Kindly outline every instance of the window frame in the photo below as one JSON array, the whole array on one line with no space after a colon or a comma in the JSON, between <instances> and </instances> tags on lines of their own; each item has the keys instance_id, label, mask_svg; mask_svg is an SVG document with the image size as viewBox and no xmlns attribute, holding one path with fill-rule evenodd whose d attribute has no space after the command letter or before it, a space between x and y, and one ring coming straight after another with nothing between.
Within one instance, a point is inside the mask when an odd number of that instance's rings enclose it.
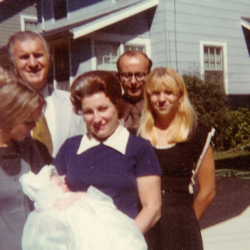
<instances>
[{"instance_id":1,"label":"window frame","mask_svg":"<svg viewBox=\"0 0 250 250\"><path fill-rule=\"evenodd\" d=\"M119 57L119 53L120 43L118 42L112 42L108 41L107 43L107 41L95 40L95 49L96 65L96 69L100 70L104 70L113 72L113 70L111 69L106 68L100 69L102 68L98 68L98 64L97 49L98 44L101 45L109 45L114 46L115 49L117 53L117 58ZM116 64L116 63L110 65L112 65L112 66ZM105 55L103 55L102 60L104 56Z\"/></svg>"},{"instance_id":2,"label":"window frame","mask_svg":"<svg viewBox=\"0 0 250 250\"><path fill-rule=\"evenodd\" d=\"M37 22L38 26L37 25L38 29L37 32L39 29L39 25L37 17L32 15L25 15L21 14L20 17L21 31L25 31L26 30L25 27L25 21L33 21Z\"/></svg>"},{"instance_id":3,"label":"window frame","mask_svg":"<svg viewBox=\"0 0 250 250\"><path fill-rule=\"evenodd\" d=\"M207 47L211 47L215 48L217 47L222 49L222 66L224 85L224 89L226 94L228 94L228 81L227 56L227 44L226 42L208 41L200 41L200 74L203 80L204 80L205 75L205 71L204 58L204 48ZM216 71L221 71L219 70L213 70Z\"/></svg>"},{"instance_id":4,"label":"window frame","mask_svg":"<svg viewBox=\"0 0 250 250\"><path fill-rule=\"evenodd\" d=\"M94 34L91 38L91 52L92 56L91 65L92 70L97 70L97 57L95 49L95 44L98 40L98 42L102 41L108 43L119 43L118 50L118 59L120 55L124 53L124 49L125 45L136 46L141 46L145 47L145 52L149 58L150 57L151 57L150 43L150 39L148 38L135 38L131 36L127 35L122 35L124 36L114 34L114 35L113 35L101 33L97 34Z\"/></svg>"}]
</instances>

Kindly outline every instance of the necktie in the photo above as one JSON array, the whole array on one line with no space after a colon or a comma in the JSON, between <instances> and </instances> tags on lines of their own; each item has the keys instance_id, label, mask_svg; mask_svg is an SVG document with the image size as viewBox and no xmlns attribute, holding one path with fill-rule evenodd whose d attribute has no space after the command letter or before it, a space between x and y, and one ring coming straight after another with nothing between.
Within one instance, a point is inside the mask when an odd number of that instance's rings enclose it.
<instances>
[{"instance_id":1,"label":"necktie","mask_svg":"<svg viewBox=\"0 0 250 250\"><path fill-rule=\"evenodd\" d=\"M132 105L131 110L130 108L130 113L132 120L132 127L138 127L140 122L141 114L141 113L137 106L136 105Z\"/></svg>"},{"instance_id":2,"label":"necktie","mask_svg":"<svg viewBox=\"0 0 250 250\"><path fill-rule=\"evenodd\" d=\"M33 139L36 141L36 140L43 144L47 149L51 156L53 151L53 146L50 132L48 128L48 126L45 118L43 114L40 119L36 122L36 127L33 129L32 134Z\"/></svg>"}]
</instances>

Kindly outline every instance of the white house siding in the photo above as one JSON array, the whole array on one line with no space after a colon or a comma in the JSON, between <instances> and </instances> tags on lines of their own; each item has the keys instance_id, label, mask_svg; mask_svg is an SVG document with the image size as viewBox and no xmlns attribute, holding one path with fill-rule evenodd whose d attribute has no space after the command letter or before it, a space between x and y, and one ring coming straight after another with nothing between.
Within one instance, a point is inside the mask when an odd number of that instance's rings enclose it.
<instances>
[{"instance_id":1,"label":"white house siding","mask_svg":"<svg viewBox=\"0 0 250 250\"><path fill-rule=\"evenodd\" d=\"M36 17L37 16L36 7L32 5L27 8L23 9L19 9L21 10L15 14L4 20L1 20L0 27L0 65L5 67L8 68L9 66L7 51L4 49L1 50L1 48L4 48L7 44L9 37L15 33L21 30L21 21L20 17L22 13L22 15L27 15ZM1 8L0 13L0 15L2 11L7 11Z\"/></svg>"},{"instance_id":2,"label":"white house siding","mask_svg":"<svg viewBox=\"0 0 250 250\"><path fill-rule=\"evenodd\" d=\"M96 42L101 43L117 43L119 47L118 55L123 52L125 44L144 46L150 56L149 36L149 23L152 18L151 10L148 10L144 5L145 11L138 11L138 6L143 7L143 2L155 4L157 1L148 0L146 1L137 0L119 1L106 0L104 1L97 0L89 1L68 1L67 11L68 9L67 17L58 20L54 20L53 15L53 2L44 0L38 4L38 18L42 21L43 33L45 37L49 38L51 44L58 40L62 38L61 31L73 35L68 37L70 60L70 75L69 84L79 75L87 71L97 69L95 46ZM133 13L133 7L137 7L135 13L140 12L137 14L131 14L130 9ZM106 20L111 20L110 15L113 17L111 24L107 24ZM61 81L55 85L61 89Z\"/></svg>"},{"instance_id":3,"label":"white house siding","mask_svg":"<svg viewBox=\"0 0 250 250\"><path fill-rule=\"evenodd\" d=\"M139 13L138 15L132 17L127 20L121 21L115 24L95 32L87 36L78 39L72 40L72 75L74 79L78 75L91 70L95 70L96 68L95 62L93 57L95 53L93 50L95 49L91 43L95 43L96 41L103 42L113 42L119 44L125 44L138 37L142 39L149 39L149 35L147 21L143 13Z\"/></svg>"},{"instance_id":4,"label":"white house siding","mask_svg":"<svg viewBox=\"0 0 250 250\"><path fill-rule=\"evenodd\" d=\"M35 6L31 6L27 8L22 10L14 15L9 17L9 18L0 23L0 47L4 46L7 44L9 37L18 31L22 30L21 29L20 15L22 14L23 15L37 16L37 14ZM0 10L0 12L2 11L4 10Z\"/></svg>"},{"instance_id":5,"label":"white house siding","mask_svg":"<svg viewBox=\"0 0 250 250\"><path fill-rule=\"evenodd\" d=\"M39 3L39 19L41 19L41 15L45 16L44 17L44 21L43 26L45 31L49 31L67 26L79 25L85 21L88 21L92 19L112 12L129 6L137 3L142 1L138 0L115 1L109 0L94 0L88 1L84 0L76 1L67 1L67 8L68 12L66 17L55 21L53 15L53 1L40 0ZM44 12L42 12L43 7L41 6L44 2Z\"/></svg>"},{"instance_id":6,"label":"white house siding","mask_svg":"<svg viewBox=\"0 0 250 250\"><path fill-rule=\"evenodd\" d=\"M194 0L160 0L150 31L151 41L151 53L154 64L154 67L163 66L171 67L178 70L181 73L195 73L200 72L200 41L206 41L221 42L226 44L227 52L227 69L228 85L226 90L228 94L250 94L250 60L240 22L242 17L250 17L250 0L202 0L198 1Z\"/></svg>"}]
</instances>

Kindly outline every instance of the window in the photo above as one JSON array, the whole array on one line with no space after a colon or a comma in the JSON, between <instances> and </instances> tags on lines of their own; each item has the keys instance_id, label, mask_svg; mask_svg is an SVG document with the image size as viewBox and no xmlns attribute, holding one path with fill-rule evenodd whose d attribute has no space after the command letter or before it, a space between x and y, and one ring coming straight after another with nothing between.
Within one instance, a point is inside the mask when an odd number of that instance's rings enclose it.
<instances>
[{"instance_id":1,"label":"window","mask_svg":"<svg viewBox=\"0 0 250 250\"><path fill-rule=\"evenodd\" d=\"M116 63L120 55L127 51L133 50L137 50L146 53L150 58L150 40L147 38L133 38L132 36L126 35L121 36L117 35L112 35L104 33L95 33L93 36L91 41L92 45L92 69L94 70L98 69L99 70L105 70L115 72L117 71Z\"/></svg>"},{"instance_id":2,"label":"window","mask_svg":"<svg viewBox=\"0 0 250 250\"><path fill-rule=\"evenodd\" d=\"M96 53L97 65L97 69L100 70L116 71L116 62L118 58L119 54L119 44L115 43L101 42L96 42L95 45Z\"/></svg>"},{"instance_id":3,"label":"window","mask_svg":"<svg viewBox=\"0 0 250 250\"><path fill-rule=\"evenodd\" d=\"M207 70L211 70L222 71L223 69L223 67L222 62L223 64L222 57L222 52L223 52L221 47L212 47L204 46L204 65L205 71Z\"/></svg>"},{"instance_id":4,"label":"window","mask_svg":"<svg viewBox=\"0 0 250 250\"><path fill-rule=\"evenodd\" d=\"M214 47L204 46L204 65L205 75L205 79L209 78L215 81L222 83L224 82L223 77L223 51L222 47Z\"/></svg>"},{"instance_id":5,"label":"window","mask_svg":"<svg viewBox=\"0 0 250 250\"><path fill-rule=\"evenodd\" d=\"M135 50L145 53L145 46L137 46L129 45L125 45L124 48L125 53L127 51Z\"/></svg>"},{"instance_id":6,"label":"window","mask_svg":"<svg viewBox=\"0 0 250 250\"><path fill-rule=\"evenodd\" d=\"M55 20L57 20L62 18L67 17L67 4L66 0L55 0L53 1L54 5L54 16Z\"/></svg>"},{"instance_id":7,"label":"window","mask_svg":"<svg viewBox=\"0 0 250 250\"><path fill-rule=\"evenodd\" d=\"M36 17L35 16L21 15L21 29L22 31L29 30L36 32L38 32L38 22Z\"/></svg>"},{"instance_id":8,"label":"window","mask_svg":"<svg viewBox=\"0 0 250 250\"><path fill-rule=\"evenodd\" d=\"M222 84L226 91L227 93L227 66L226 47L226 43L216 42L201 42L200 50L201 56L201 75L206 79L204 80L209 79Z\"/></svg>"},{"instance_id":9,"label":"window","mask_svg":"<svg viewBox=\"0 0 250 250\"><path fill-rule=\"evenodd\" d=\"M25 30L30 30L34 32L38 32L38 22L36 21L25 20Z\"/></svg>"}]
</instances>

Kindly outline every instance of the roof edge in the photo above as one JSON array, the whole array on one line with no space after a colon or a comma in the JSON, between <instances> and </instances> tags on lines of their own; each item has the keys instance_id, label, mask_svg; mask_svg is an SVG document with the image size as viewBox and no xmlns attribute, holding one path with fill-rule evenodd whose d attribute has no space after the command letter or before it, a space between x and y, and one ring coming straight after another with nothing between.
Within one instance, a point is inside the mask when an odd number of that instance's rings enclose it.
<instances>
[{"instance_id":1,"label":"roof edge","mask_svg":"<svg viewBox=\"0 0 250 250\"><path fill-rule=\"evenodd\" d=\"M103 28L115 23L116 23L139 13L154 7L158 5L159 4L159 0L148 0L148 1L133 5L116 12L94 20L78 27L70 29L73 34L73 38L76 39L86 35Z\"/></svg>"}]
</instances>

